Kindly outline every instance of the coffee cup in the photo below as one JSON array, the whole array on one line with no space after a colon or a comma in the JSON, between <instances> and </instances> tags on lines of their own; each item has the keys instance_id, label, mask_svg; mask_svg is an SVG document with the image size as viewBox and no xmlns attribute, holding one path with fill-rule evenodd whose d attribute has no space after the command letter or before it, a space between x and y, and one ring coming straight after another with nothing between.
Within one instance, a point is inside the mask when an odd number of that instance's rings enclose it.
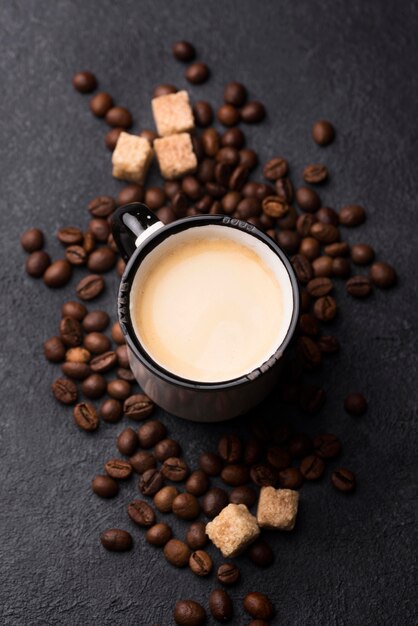
<instances>
[{"instance_id":1,"label":"coffee cup","mask_svg":"<svg viewBox=\"0 0 418 626\"><path fill-rule=\"evenodd\" d=\"M133 203L118 208L112 218L113 237L127 265L121 280L118 298L118 314L121 327L126 339L131 369L142 390L158 405L172 414L194 421L213 422L229 419L247 412L262 400L277 385L285 352L292 340L299 315L299 293L297 280L290 262L283 250L267 235L253 225L241 220L222 215L204 215L189 217L164 225L143 203Z\"/></svg>"}]
</instances>

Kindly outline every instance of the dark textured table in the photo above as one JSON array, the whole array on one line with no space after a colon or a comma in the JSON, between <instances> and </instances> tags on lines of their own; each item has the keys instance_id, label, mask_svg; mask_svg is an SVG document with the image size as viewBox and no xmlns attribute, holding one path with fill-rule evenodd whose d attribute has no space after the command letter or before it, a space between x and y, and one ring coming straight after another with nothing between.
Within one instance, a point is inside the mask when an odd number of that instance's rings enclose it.
<instances>
[{"instance_id":1,"label":"dark textured table","mask_svg":"<svg viewBox=\"0 0 418 626\"><path fill-rule=\"evenodd\" d=\"M397 266L400 286L388 292L376 291L367 302L353 301L339 288L341 315L334 325L344 347L338 357L328 359L319 377L324 380L329 400L319 416L306 419L283 407L275 409L309 432L334 431L345 442L342 463L358 474L358 492L349 498L331 489L328 475L319 483L303 487L296 531L270 536L277 557L274 567L259 571L242 558L243 581L232 592L236 609L235 625L249 622L240 610L243 595L254 588L269 593L277 608L276 624L356 626L417 623L416 590L413 580L416 539L417 362L416 205L418 75L414 66L418 53L418 14L415 2L305 1L174 2L128 0L121 2L19 0L2 4L0 58L1 224L1 337L0 622L1 626L172 624L171 610L177 598L190 597L207 604L208 591L216 584L170 567L126 517L125 506L135 492L134 482L122 486L120 497L108 502L91 495L90 480L114 451L114 438L123 425L103 425L92 437L76 429L70 411L54 402L49 389L58 369L44 361L41 342L56 331L61 301L73 297L75 279L63 291L50 291L25 275L18 234L36 224L48 234L47 249L56 259L62 251L53 234L61 225L87 223L86 202L99 193L116 193L121 185L111 178L110 155L102 144L106 125L89 115L87 99L72 90L71 75L79 69L93 69L103 87L134 112L138 129L151 126L150 95L154 84L168 81L184 88L183 67L172 59L169 45L178 38L191 39L214 72L206 85L191 89L192 96L220 103L224 82L235 78L248 85L251 95L265 102L269 115L264 125L248 128L249 141L264 159L280 153L289 159L296 183L305 164L319 160L328 163L332 177L321 193L325 204L338 208L352 201L366 205L367 224L348 233L349 242L369 241L381 257ZM205 447L214 446L221 427L190 424L159 412L173 437L179 438L191 464ZM130 527L135 537L135 550L122 555L105 552L98 542L101 530L110 526ZM325 150L315 145L309 135L313 120L329 117L339 130L335 143ZM366 393L371 408L363 418L349 417L341 408L345 394L356 389ZM113 311L118 278L112 276L105 296L97 303ZM239 433L241 423L234 421L227 428ZM174 528L180 537L186 527L178 522Z\"/></svg>"}]
</instances>

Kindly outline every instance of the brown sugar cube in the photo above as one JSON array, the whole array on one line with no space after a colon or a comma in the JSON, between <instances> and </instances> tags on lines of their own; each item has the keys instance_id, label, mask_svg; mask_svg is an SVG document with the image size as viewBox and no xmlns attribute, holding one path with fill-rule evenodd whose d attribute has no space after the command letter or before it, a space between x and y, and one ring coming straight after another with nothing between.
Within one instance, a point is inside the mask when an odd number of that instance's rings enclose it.
<instances>
[{"instance_id":1,"label":"brown sugar cube","mask_svg":"<svg viewBox=\"0 0 418 626\"><path fill-rule=\"evenodd\" d=\"M188 133L180 133L182 134L173 135L154 140L154 146L162 176L166 179L174 179L194 171L197 166L197 159L193 149L191 138Z\"/></svg>"},{"instance_id":2,"label":"brown sugar cube","mask_svg":"<svg viewBox=\"0 0 418 626\"><path fill-rule=\"evenodd\" d=\"M189 101L189 97L187 92L183 90L173 94L162 95L152 100L152 109L154 118L158 133L161 137L192 130L194 127L194 119L192 109Z\"/></svg>"},{"instance_id":3,"label":"brown sugar cube","mask_svg":"<svg viewBox=\"0 0 418 626\"><path fill-rule=\"evenodd\" d=\"M122 132L119 137L114 151L112 156L113 172L113 176L120 179L142 184L144 182L153 154L153 150L150 143L147 139L124 132Z\"/></svg>"},{"instance_id":4,"label":"brown sugar cube","mask_svg":"<svg viewBox=\"0 0 418 626\"><path fill-rule=\"evenodd\" d=\"M298 509L299 493L296 491L288 489L274 489L274 487L269 486L261 488L256 516L258 525L269 529L292 530L295 524Z\"/></svg>"},{"instance_id":5,"label":"brown sugar cube","mask_svg":"<svg viewBox=\"0 0 418 626\"><path fill-rule=\"evenodd\" d=\"M206 533L214 544L219 548L224 557L234 557L241 553L251 543L257 538L260 532L256 519L243 504L230 504L223 509L219 515L206 525Z\"/></svg>"}]
</instances>

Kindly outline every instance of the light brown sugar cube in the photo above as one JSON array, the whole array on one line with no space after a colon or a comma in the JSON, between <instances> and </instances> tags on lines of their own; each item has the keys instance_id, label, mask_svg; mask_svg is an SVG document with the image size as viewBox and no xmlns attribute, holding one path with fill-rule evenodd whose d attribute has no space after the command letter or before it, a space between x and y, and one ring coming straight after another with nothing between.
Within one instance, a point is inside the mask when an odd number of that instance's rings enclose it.
<instances>
[{"instance_id":1,"label":"light brown sugar cube","mask_svg":"<svg viewBox=\"0 0 418 626\"><path fill-rule=\"evenodd\" d=\"M154 118L158 133L161 137L192 130L194 127L194 119L191 106L189 101L189 97L187 91L178 91L180 92L160 96L152 100L152 109Z\"/></svg>"},{"instance_id":2,"label":"light brown sugar cube","mask_svg":"<svg viewBox=\"0 0 418 626\"><path fill-rule=\"evenodd\" d=\"M239 554L252 542L258 537L260 530L257 524L256 519L243 504L230 504L223 509L219 515L206 525L206 533L214 544L219 548L224 557L233 557Z\"/></svg>"},{"instance_id":3,"label":"light brown sugar cube","mask_svg":"<svg viewBox=\"0 0 418 626\"><path fill-rule=\"evenodd\" d=\"M299 493L296 491L288 489L274 489L274 487L269 486L261 488L257 511L257 521L259 526L271 529L288 530L293 530L295 523L298 509Z\"/></svg>"},{"instance_id":4,"label":"light brown sugar cube","mask_svg":"<svg viewBox=\"0 0 418 626\"><path fill-rule=\"evenodd\" d=\"M119 137L114 151L112 156L113 172L113 176L119 179L140 183L144 182L153 154L153 150L150 143L147 139L124 132L122 132Z\"/></svg>"},{"instance_id":5,"label":"light brown sugar cube","mask_svg":"<svg viewBox=\"0 0 418 626\"><path fill-rule=\"evenodd\" d=\"M174 179L194 171L197 166L197 159L193 149L191 138L188 133L180 133L182 134L172 135L154 140L154 146L159 164L161 175L166 179Z\"/></svg>"}]
</instances>

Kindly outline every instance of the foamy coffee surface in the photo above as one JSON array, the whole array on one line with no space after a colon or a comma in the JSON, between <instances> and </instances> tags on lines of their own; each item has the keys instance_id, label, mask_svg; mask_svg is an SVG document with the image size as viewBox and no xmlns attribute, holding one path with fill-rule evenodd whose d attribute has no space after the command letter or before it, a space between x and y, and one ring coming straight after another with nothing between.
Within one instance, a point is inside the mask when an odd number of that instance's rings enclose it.
<instances>
[{"instance_id":1,"label":"foamy coffee surface","mask_svg":"<svg viewBox=\"0 0 418 626\"><path fill-rule=\"evenodd\" d=\"M203 226L172 236L150 253L135 277L131 293L131 316L135 331L141 343L152 359L169 371L189 380L204 382L226 381L248 373L266 361L281 344L289 327L293 305L290 281L282 263L265 245L261 244L281 266L280 277L255 250L225 235L227 229L214 226ZM245 234L251 241L255 238Z\"/></svg>"}]
</instances>

